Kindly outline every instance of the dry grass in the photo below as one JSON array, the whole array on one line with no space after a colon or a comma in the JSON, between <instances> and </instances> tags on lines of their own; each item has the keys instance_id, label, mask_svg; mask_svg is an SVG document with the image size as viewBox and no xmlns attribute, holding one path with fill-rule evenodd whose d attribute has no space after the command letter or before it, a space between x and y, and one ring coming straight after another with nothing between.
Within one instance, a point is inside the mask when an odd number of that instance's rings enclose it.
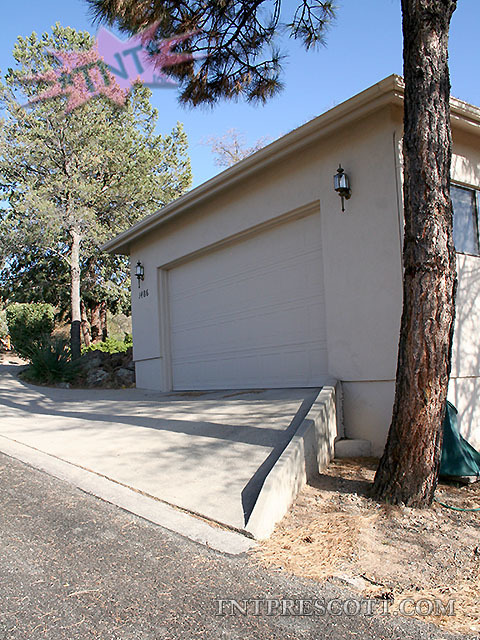
<instances>
[{"instance_id":1,"label":"dry grass","mask_svg":"<svg viewBox=\"0 0 480 640\"><path fill-rule=\"evenodd\" d=\"M367 494L377 463L375 459L336 460L318 479L302 491L291 510L279 525L271 538L260 545L257 551L260 561L267 566L283 567L294 574L318 580L336 580L357 590L365 597L392 598L397 602L410 597L416 602L424 598L438 598L446 604L451 597L455 599L455 616L425 616L421 619L453 631L471 633L480 632L480 608L478 594L480 583L480 513L451 511L435 503L432 508L423 510L380 505L369 499ZM480 506L480 483L464 487L441 484L437 492L438 499L454 506L465 508Z\"/></svg>"}]
</instances>

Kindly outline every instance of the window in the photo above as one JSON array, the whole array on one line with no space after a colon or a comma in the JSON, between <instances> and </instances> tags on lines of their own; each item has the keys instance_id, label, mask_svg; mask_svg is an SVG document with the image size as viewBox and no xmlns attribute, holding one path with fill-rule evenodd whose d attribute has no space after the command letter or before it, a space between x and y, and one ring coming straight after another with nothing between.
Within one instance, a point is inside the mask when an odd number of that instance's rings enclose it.
<instances>
[{"instance_id":1,"label":"window","mask_svg":"<svg viewBox=\"0 0 480 640\"><path fill-rule=\"evenodd\" d=\"M479 204L479 192L473 189L451 185L451 195L454 213L453 220L453 231L455 248L457 252L470 254L480 256L479 233L479 222L478 218Z\"/></svg>"}]
</instances>

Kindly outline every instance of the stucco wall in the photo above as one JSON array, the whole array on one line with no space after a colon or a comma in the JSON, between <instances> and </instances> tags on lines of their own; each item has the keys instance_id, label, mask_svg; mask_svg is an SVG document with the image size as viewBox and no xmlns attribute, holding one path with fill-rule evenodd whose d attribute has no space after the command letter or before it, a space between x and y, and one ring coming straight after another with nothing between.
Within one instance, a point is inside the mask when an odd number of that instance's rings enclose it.
<instances>
[{"instance_id":1,"label":"stucco wall","mask_svg":"<svg viewBox=\"0 0 480 640\"><path fill-rule=\"evenodd\" d=\"M327 317L327 335L330 375L343 380L372 380L393 378L397 347L391 336L397 334L401 291L398 213L394 164L395 160L393 134L389 109L359 123L342 134L326 139L296 155L260 172L248 181L248 189L242 184L161 228L161 232L148 236L135 244L132 253L132 267L139 258L145 266L145 280L140 290L133 282L134 356L137 362L148 359L150 364L139 367L139 381L158 388L162 383L150 360L164 356L158 318L161 301L159 297L158 268L173 263L185 256L267 221L314 202L320 203ZM333 189L333 175L340 161L351 176L353 196L346 204L346 212L342 215L340 199ZM139 298L139 292L147 289L149 296ZM147 365L149 374L141 372Z\"/></svg>"},{"instance_id":2,"label":"stucco wall","mask_svg":"<svg viewBox=\"0 0 480 640\"><path fill-rule=\"evenodd\" d=\"M159 326L164 304L161 268L172 266L229 238L239 237L247 230L294 211L306 216L306 205L319 205L322 236L328 359L328 375L343 382L345 433L349 437L371 440L375 454L381 453L390 422L393 402L395 369L402 302L402 271L401 252L403 220L401 210L401 111L386 106L380 111L290 157L257 172L253 177L206 201L134 243L131 255L132 270L139 259L145 265L145 279L140 289L133 277L134 355L137 365L137 385L144 388L168 390L170 382L164 375L168 327ZM480 446L479 436L474 434L474 427L480 425L480 411L475 404L480 366L480 342L477 338L480 292L480 259L459 255L459 279L458 306L450 399L464 415L461 426L463 432L475 445ZM454 134L455 150L452 178L463 184L480 185L480 154L472 149L472 142L464 133ZM346 212L342 215L340 199L333 189L333 175L340 161L351 178L352 198L346 202Z\"/></svg>"},{"instance_id":3,"label":"stucco wall","mask_svg":"<svg viewBox=\"0 0 480 640\"><path fill-rule=\"evenodd\" d=\"M459 425L461 433L478 449L480 448L480 362L480 257L461 254L457 254L457 275L458 279L456 317L452 359L452 368L449 392L449 399L459 410ZM454 155L452 165L452 180L466 186L480 188L480 147L478 141L462 132L454 133Z\"/></svg>"},{"instance_id":4,"label":"stucco wall","mask_svg":"<svg viewBox=\"0 0 480 640\"><path fill-rule=\"evenodd\" d=\"M457 254L457 272L458 282L456 306L456 316L452 355L452 367L448 398L459 410L459 428L461 433L475 448L480 449L480 405L478 401L480 388L480 340L478 339L480 323L480 257L461 254ZM451 177L453 182L469 187L480 188L480 145L478 139L457 127L453 119L453 151ZM397 124L396 138L400 141L402 133L400 110L395 110L395 117ZM398 167L402 165L401 147L398 147ZM381 448L383 442L379 440L374 448ZM398 179L401 185L402 179L401 172ZM391 394L393 399L394 385ZM363 406L360 400L358 406ZM368 429L362 431L368 433Z\"/></svg>"}]
</instances>

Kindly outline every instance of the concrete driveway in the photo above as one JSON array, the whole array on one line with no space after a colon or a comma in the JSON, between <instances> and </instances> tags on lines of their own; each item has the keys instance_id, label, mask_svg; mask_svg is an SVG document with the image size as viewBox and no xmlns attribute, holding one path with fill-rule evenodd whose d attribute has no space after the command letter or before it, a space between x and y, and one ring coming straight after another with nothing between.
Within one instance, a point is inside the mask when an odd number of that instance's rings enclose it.
<instances>
[{"instance_id":1,"label":"concrete driveway","mask_svg":"<svg viewBox=\"0 0 480 640\"><path fill-rule=\"evenodd\" d=\"M186 510L243 531L264 480L318 395L318 389L161 393L133 389L123 390L92 390L51 388L28 385L17 379L18 367L11 365L0 365L0 441L6 438L35 449Z\"/></svg>"}]
</instances>

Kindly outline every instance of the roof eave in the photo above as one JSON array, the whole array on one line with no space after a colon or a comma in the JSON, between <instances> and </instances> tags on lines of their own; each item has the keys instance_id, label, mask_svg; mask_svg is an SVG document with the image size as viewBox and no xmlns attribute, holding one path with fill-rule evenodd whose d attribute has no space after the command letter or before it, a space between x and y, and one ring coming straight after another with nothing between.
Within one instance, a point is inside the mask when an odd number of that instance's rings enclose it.
<instances>
[{"instance_id":1,"label":"roof eave","mask_svg":"<svg viewBox=\"0 0 480 640\"><path fill-rule=\"evenodd\" d=\"M130 254L130 244L175 217L185 212L246 178L251 174L292 153L297 152L305 146L389 104L403 104L404 86L403 79L396 75L392 75L282 137L192 190L136 224L103 245L101 249L109 253ZM452 124L459 128L480 131L480 109L452 97L451 104Z\"/></svg>"},{"instance_id":2,"label":"roof eave","mask_svg":"<svg viewBox=\"0 0 480 640\"><path fill-rule=\"evenodd\" d=\"M205 200L230 187L261 169L289 154L295 152L319 138L329 134L336 129L344 126L383 106L388 103L403 100L403 80L400 76L392 75L289 133L224 171L139 222L103 245L101 251L129 255L131 243L147 233Z\"/></svg>"}]
</instances>

